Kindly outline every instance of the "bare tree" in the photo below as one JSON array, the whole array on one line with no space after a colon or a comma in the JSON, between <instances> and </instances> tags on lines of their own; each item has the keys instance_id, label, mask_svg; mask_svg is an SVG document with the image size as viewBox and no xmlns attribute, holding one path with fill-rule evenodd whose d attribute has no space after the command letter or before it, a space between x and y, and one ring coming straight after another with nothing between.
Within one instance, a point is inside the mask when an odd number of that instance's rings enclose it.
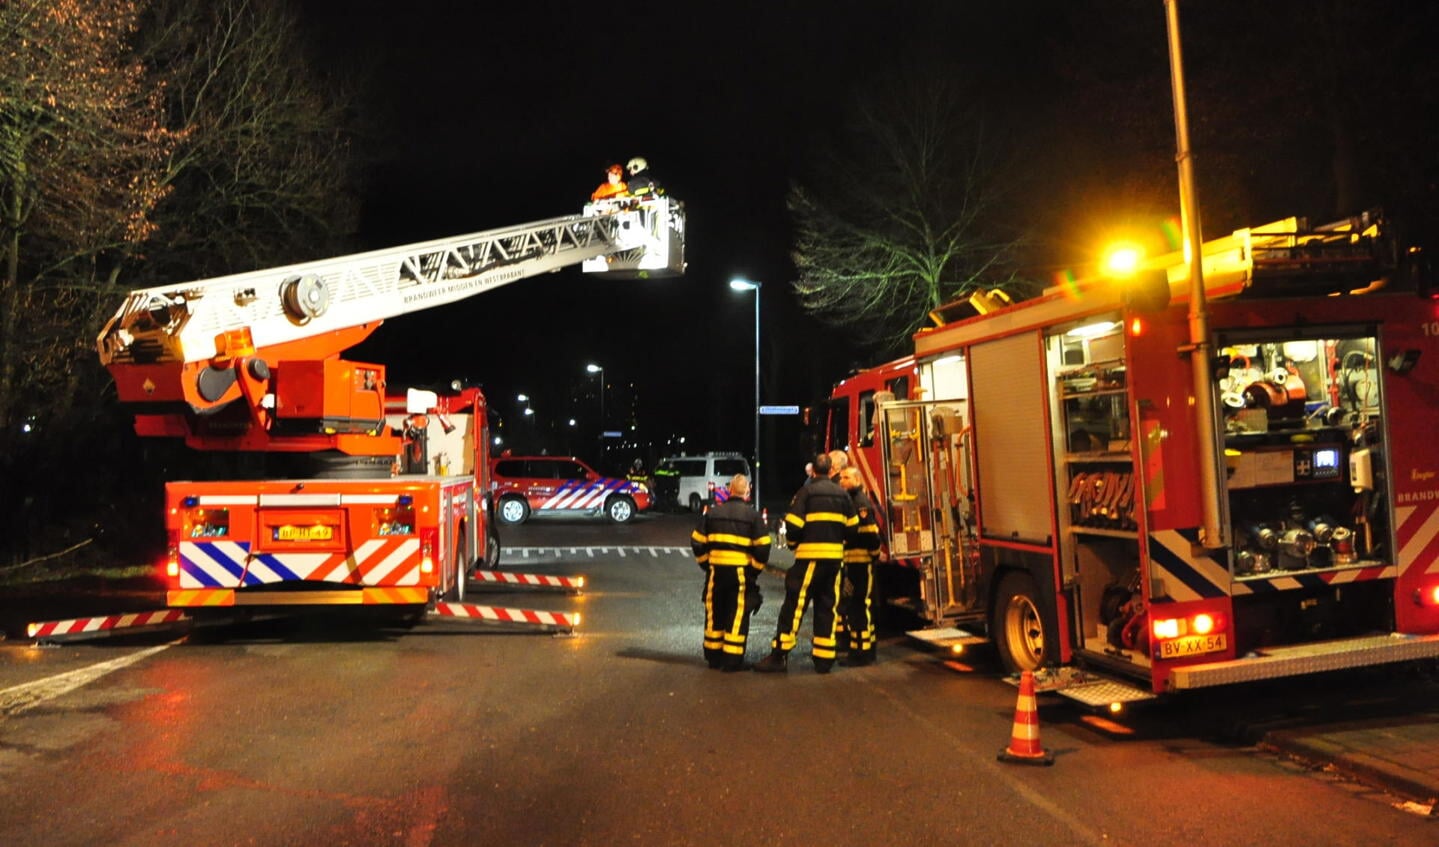
<instances>
[{"instance_id":1,"label":"bare tree","mask_svg":"<svg viewBox=\"0 0 1439 847\"><path fill-rule=\"evenodd\" d=\"M827 146L824 162L807 184L794 184L787 201L795 227L793 258L799 275L793 286L803 307L824 322L850 329L859 342L887 351L899 348L934 309L979 289L1021 287L1010 266L1021 237L1004 229L998 203L1003 176L996 148L986 139L984 123L965 105L959 88L935 77L917 83L882 86L887 95L861 98L845 137Z\"/></svg>"},{"instance_id":2,"label":"bare tree","mask_svg":"<svg viewBox=\"0 0 1439 847\"><path fill-rule=\"evenodd\" d=\"M0 43L6 44L4 68L0 72L0 292L0 433L0 445L17 430L17 419L32 411L37 397L62 398L75 353L90 345L85 333L95 304L94 287L119 265L113 259L131 251L154 232L153 212L165 193L159 166L177 139L165 126L159 92L146 90L143 69L129 50L140 12L134 0L17 0L0 5Z\"/></svg>"},{"instance_id":3,"label":"bare tree","mask_svg":"<svg viewBox=\"0 0 1439 847\"><path fill-rule=\"evenodd\" d=\"M174 191L158 211L154 248L141 271L145 278L161 281L234 272L329 254L343 236L352 231L356 216L351 135L353 97L304 61L305 50L295 15L283 0L218 0L201 4L185 0L153 0L141 34L141 55L165 88L172 120L186 132L186 140L165 163L164 184Z\"/></svg>"},{"instance_id":4,"label":"bare tree","mask_svg":"<svg viewBox=\"0 0 1439 847\"><path fill-rule=\"evenodd\" d=\"M354 220L345 101L308 70L293 14L281 0L222 0L201 4L175 0L3 0L0 8L0 202L0 473L7 481L0 496L0 531L12 560L37 555L26 543L57 549L78 542L87 507L116 508L105 484L122 485L128 469L153 474L112 405L100 401L109 380L96 364L92 341L123 290L329 253ZM112 474L92 474L80 456L109 453ZM77 522L59 534L38 531Z\"/></svg>"}]
</instances>

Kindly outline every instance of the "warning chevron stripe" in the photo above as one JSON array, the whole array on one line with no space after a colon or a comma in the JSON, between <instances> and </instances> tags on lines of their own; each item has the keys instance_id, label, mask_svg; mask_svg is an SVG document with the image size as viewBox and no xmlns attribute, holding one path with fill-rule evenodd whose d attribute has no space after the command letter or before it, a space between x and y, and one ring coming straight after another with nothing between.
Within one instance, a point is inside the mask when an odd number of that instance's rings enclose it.
<instances>
[{"instance_id":1,"label":"warning chevron stripe","mask_svg":"<svg viewBox=\"0 0 1439 847\"><path fill-rule=\"evenodd\" d=\"M437 603L431 614L437 616L479 620L497 622L549 626L570 630L579 625L581 615L546 611L485 606L463 603L443 603Z\"/></svg>"},{"instance_id":2,"label":"warning chevron stripe","mask_svg":"<svg viewBox=\"0 0 1439 847\"><path fill-rule=\"evenodd\" d=\"M559 588L563 588L577 591L584 589L585 577L581 576L575 577L544 575L494 571L474 571L471 580L478 582Z\"/></svg>"},{"instance_id":3,"label":"warning chevron stripe","mask_svg":"<svg viewBox=\"0 0 1439 847\"><path fill-rule=\"evenodd\" d=\"M227 606L235 606L235 592L231 589L178 589L167 592L167 604L173 607Z\"/></svg>"},{"instance_id":4,"label":"warning chevron stripe","mask_svg":"<svg viewBox=\"0 0 1439 847\"><path fill-rule=\"evenodd\" d=\"M429 589L422 587L366 587L363 591L363 603L372 605L387 604L419 604L428 602L429 596Z\"/></svg>"},{"instance_id":5,"label":"warning chevron stripe","mask_svg":"<svg viewBox=\"0 0 1439 847\"><path fill-rule=\"evenodd\" d=\"M112 634L118 630L178 623L189 619L182 609L169 609L126 614L30 623L27 629L30 638L48 638L68 636Z\"/></svg>"}]
</instances>

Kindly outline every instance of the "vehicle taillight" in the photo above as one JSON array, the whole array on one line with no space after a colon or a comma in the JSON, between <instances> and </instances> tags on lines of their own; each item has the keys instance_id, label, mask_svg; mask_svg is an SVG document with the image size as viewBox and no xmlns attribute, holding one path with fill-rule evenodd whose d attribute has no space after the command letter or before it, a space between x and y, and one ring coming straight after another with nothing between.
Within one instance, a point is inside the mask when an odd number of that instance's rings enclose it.
<instances>
[{"instance_id":1,"label":"vehicle taillight","mask_svg":"<svg viewBox=\"0 0 1439 847\"><path fill-rule=\"evenodd\" d=\"M1208 635L1222 629L1222 620L1209 613L1199 613L1188 617L1174 618L1156 618L1151 621L1151 631L1154 639L1170 639L1193 635Z\"/></svg>"},{"instance_id":2,"label":"vehicle taillight","mask_svg":"<svg viewBox=\"0 0 1439 847\"><path fill-rule=\"evenodd\" d=\"M167 550L165 565L165 570L166 576L173 579L178 577L180 573L180 567L178 549L171 545Z\"/></svg>"},{"instance_id":3,"label":"vehicle taillight","mask_svg":"<svg viewBox=\"0 0 1439 847\"><path fill-rule=\"evenodd\" d=\"M424 574L433 574L435 571L434 552L435 542L435 533L432 529L422 532L421 547L421 572Z\"/></svg>"},{"instance_id":4,"label":"vehicle taillight","mask_svg":"<svg viewBox=\"0 0 1439 847\"><path fill-rule=\"evenodd\" d=\"M1160 660L1171 660L1182 659L1227 651L1230 646L1228 634L1225 630L1227 622L1223 616L1210 612L1197 612L1186 617L1156 618L1151 619L1151 650L1153 658Z\"/></svg>"},{"instance_id":5,"label":"vehicle taillight","mask_svg":"<svg viewBox=\"0 0 1439 847\"><path fill-rule=\"evenodd\" d=\"M1169 618L1167 619L1154 619L1151 623L1153 635L1156 639L1173 638L1181 636L1181 631L1182 619Z\"/></svg>"},{"instance_id":6,"label":"vehicle taillight","mask_svg":"<svg viewBox=\"0 0 1439 847\"><path fill-rule=\"evenodd\" d=\"M1427 607L1434 607L1439 606L1439 583L1434 583L1417 589L1414 594L1414 601L1416 605Z\"/></svg>"}]
</instances>

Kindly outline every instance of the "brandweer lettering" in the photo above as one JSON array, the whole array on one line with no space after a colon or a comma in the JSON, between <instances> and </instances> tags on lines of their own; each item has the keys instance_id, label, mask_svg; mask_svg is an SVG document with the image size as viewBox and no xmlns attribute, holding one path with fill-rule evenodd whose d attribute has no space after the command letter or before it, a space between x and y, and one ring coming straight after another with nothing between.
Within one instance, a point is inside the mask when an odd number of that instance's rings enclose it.
<instances>
[{"instance_id":1,"label":"brandweer lettering","mask_svg":"<svg viewBox=\"0 0 1439 847\"><path fill-rule=\"evenodd\" d=\"M421 286L439 285L439 287L405 294L401 300L407 305L456 294L481 287L495 282L510 281L521 278L523 274L518 270L510 270L505 272L484 276L473 277L459 282L441 285L433 282L419 282L414 284Z\"/></svg>"},{"instance_id":2,"label":"brandweer lettering","mask_svg":"<svg viewBox=\"0 0 1439 847\"><path fill-rule=\"evenodd\" d=\"M1439 501L1439 490L1430 489L1421 491L1411 492L1402 492L1398 494L1397 500L1397 504L1416 503L1430 501Z\"/></svg>"}]
</instances>

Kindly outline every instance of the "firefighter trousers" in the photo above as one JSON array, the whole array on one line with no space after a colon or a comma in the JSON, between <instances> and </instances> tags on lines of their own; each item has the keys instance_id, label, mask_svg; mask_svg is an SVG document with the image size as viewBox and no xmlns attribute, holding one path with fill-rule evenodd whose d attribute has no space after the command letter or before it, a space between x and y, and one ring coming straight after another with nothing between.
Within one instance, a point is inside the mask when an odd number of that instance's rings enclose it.
<instances>
[{"instance_id":1,"label":"firefighter trousers","mask_svg":"<svg viewBox=\"0 0 1439 847\"><path fill-rule=\"evenodd\" d=\"M785 578L786 594L780 610L776 635L771 644L774 650L786 653L794 649L806 607L814 603L812 657L818 663L832 663L836 656L837 640L835 635L837 619L837 607L842 569L842 562L838 560L796 560L787 573Z\"/></svg>"},{"instance_id":2,"label":"firefighter trousers","mask_svg":"<svg viewBox=\"0 0 1439 847\"><path fill-rule=\"evenodd\" d=\"M740 666L744 658L750 618L759 605L761 600L757 569L744 565L709 565L703 595L705 614L703 644L704 656L711 667Z\"/></svg>"},{"instance_id":3,"label":"firefighter trousers","mask_svg":"<svg viewBox=\"0 0 1439 847\"><path fill-rule=\"evenodd\" d=\"M844 567L845 579L850 589L844 599L842 611L849 651L867 653L875 649L876 633L873 610L873 562L846 562Z\"/></svg>"}]
</instances>

